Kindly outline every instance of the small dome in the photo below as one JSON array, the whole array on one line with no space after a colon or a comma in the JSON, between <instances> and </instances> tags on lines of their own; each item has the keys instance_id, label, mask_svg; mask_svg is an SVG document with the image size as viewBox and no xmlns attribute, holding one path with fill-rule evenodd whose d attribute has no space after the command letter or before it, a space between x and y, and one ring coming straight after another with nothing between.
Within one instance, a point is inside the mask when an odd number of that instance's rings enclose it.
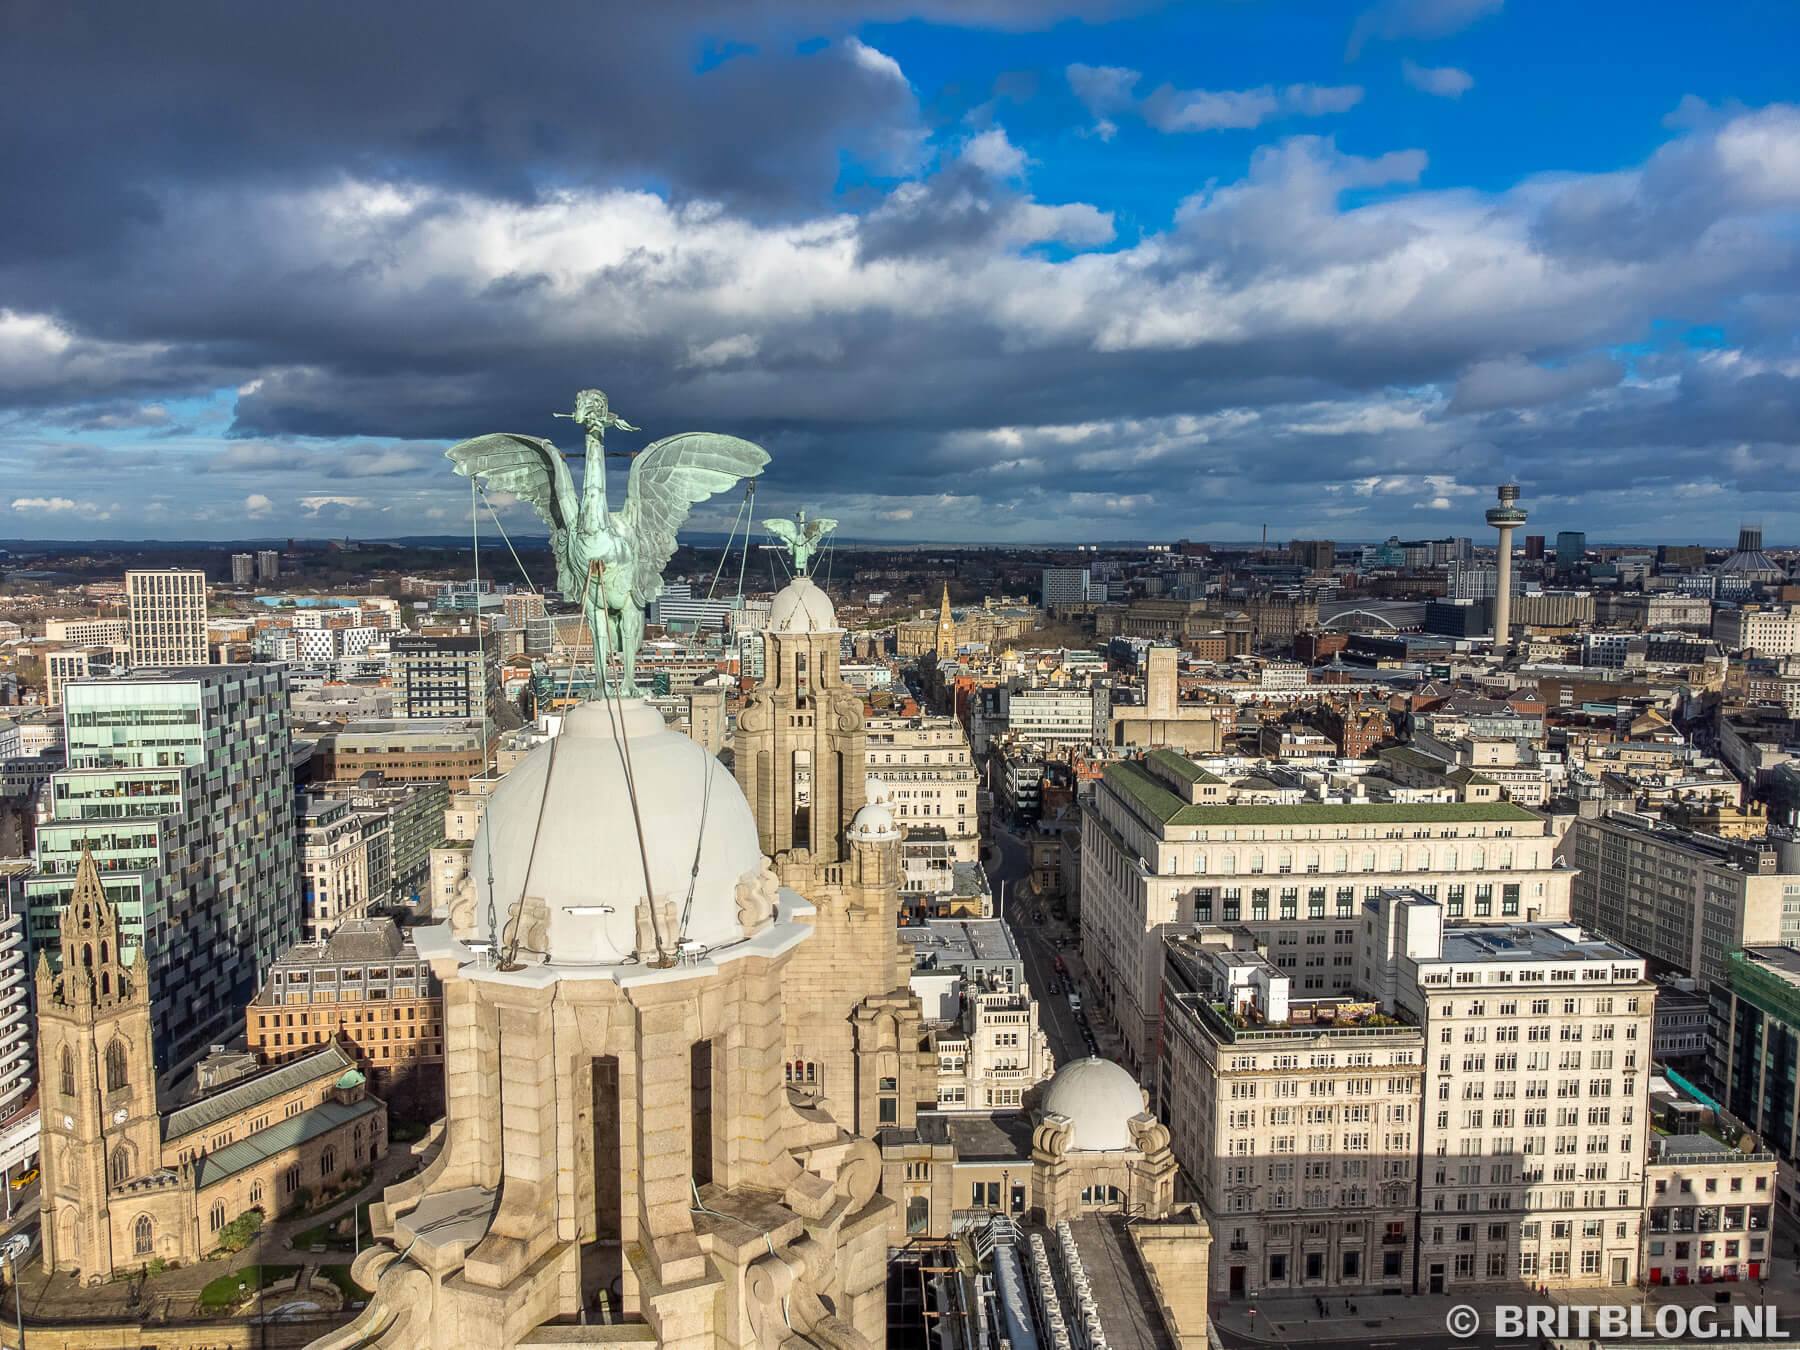
<instances>
[{"instance_id":1,"label":"small dome","mask_svg":"<svg viewBox=\"0 0 1800 1350\"><path fill-rule=\"evenodd\" d=\"M1146 1110L1142 1089L1127 1070L1110 1060L1092 1057L1069 1062L1054 1075L1042 1101L1044 1113L1065 1116L1073 1125L1071 1149L1082 1151L1110 1151L1134 1148L1129 1121Z\"/></svg>"},{"instance_id":2,"label":"small dome","mask_svg":"<svg viewBox=\"0 0 1800 1350\"><path fill-rule=\"evenodd\" d=\"M670 729L656 710L638 699L616 705L592 700L567 713L559 737L537 748L505 776L490 798L469 859L476 890L478 935L487 934L487 879L491 849L495 907L501 924L522 895L543 902L548 922L547 949L555 964L614 964L636 950L636 912L645 888L638 834L614 719L623 717L653 891L687 916L680 935L710 949L745 937L738 919L737 885L760 874L762 859L754 817L730 770L688 737Z\"/></svg>"},{"instance_id":3,"label":"small dome","mask_svg":"<svg viewBox=\"0 0 1800 1350\"><path fill-rule=\"evenodd\" d=\"M868 840L896 839L901 837L889 804L886 787L879 779L871 777L866 780L866 803L856 814L848 831L852 838Z\"/></svg>"},{"instance_id":4,"label":"small dome","mask_svg":"<svg viewBox=\"0 0 1800 1350\"><path fill-rule=\"evenodd\" d=\"M826 594L809 577L798 577L775 596L772 602L768 630L780 633L842 632L837 623L834 608Z\"/></svg>"}]
</instances>

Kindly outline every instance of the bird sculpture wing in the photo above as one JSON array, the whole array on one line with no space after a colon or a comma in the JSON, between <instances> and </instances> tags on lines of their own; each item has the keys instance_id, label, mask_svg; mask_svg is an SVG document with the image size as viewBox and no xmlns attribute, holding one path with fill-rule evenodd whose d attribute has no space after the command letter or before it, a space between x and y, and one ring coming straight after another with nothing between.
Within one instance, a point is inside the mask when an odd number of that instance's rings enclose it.
<instances>
[{"instance_id":1,"label":"bird sculpture wing","mask_svg":"<svg viewBox=\"0 0 1800 1350\"><path fill-rule=\"evenodd\" d=\"M692 505L731 487L742 478L757 476L770 458L762 448L742 439L714 433L683 433L657 441L632 460L626 505L618 515L634 559L633 598L645 607L661 593L661 573L676 549L678 531L689 515Z\"/></svg>"},{"instance_id":2,"label":"bird sculpture wing","mask_svg":"<svg viewBox=\"0 0 1800 1350\"><path fill-rule=\"evenodd\" d=\"M579 596L583 579L575 575L568 556L569 533L577 518L579 504L570 471L561 453L547 440L513 433L494 433L461 441L446 451L458 475L485 479L489 485L530 503L551 530L551 550L557 566L557 585L563 596Z\"/></svg>"},{"instance_id":3,"label":"bird sculpture wing","mask_svg":"<svg viewBox=\"0 0 1800 1350\"><path fill-rule=\"evenodd\" d=\"M775 518L765 522L765 527L770 534L790 546L797 544L801 538L794 522L781 518Z\"/></svg>"},{"instance_id":4,"label":"bird sculpture wing","mask_svg":"<svg viewBox=\"0 0 1800 1350\"><path fill-rule=\"evenodd\" d=\"M808 527L811 532L810 538L817 540L837 529L839 521L829 518L819 518L808 523Z\"/></svg>"}]
</instances>

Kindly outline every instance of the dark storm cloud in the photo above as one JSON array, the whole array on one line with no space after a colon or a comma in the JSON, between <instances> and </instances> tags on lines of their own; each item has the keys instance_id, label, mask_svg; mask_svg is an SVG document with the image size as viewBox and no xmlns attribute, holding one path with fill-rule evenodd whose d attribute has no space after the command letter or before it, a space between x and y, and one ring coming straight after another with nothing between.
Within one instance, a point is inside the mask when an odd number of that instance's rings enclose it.
<instances>
[{"instance_id":1,"label":"dark storm cloud","mask_svg":"<svg viewBox=\"0 0 1800 1350\"><path fill-rule=\"evenodd\" d=\"M548 415L597 382L650 434L704 424L759 438L775 453L770 489L934 533L1126 519L1149 510L1173 523L1289 515L1333 527L1463 511L1503 467L1572 497L1587 483L1728 481L1741 490L1788 491L1772 468L1800 444L1790 328L1800 278L1785 215L1800 204L1800 113L1689 109L1664 148L1635 170L1530 181L1501 194L1431 192L1422 152L1346 156L1329 137L1294 137L1256 150L1241 178L1198 189L1164 229L1121 245L1095 205L1042 200L1004 123L1032 82L1008 74L960 124L929 129L902 70L849 33L856 18L926 10L939 19L1018 27L1084 11L1080 5L729 5L365 6L330 0L309 6L11 7L0 20L0 168L29 210L0 216L0 407L62 435L161 438L221 514L384 511L390 519L463 509L439 470L441 442L495 428L568 437ZM1652 324L1673 313L1696 325L1736 319L1754 347L1729 353L1642 347ZM186 438L166 402L236 388L228 446ZM140 444L99 460L9 457L47 475L19 497L112 500L55 486L56 468L129 472ZM1067 76L1097 117L1131 103L1131 71L1071 66ZM1483 7L1383 6L1377 37ZM830 193L846 160L872 176L852 209Z\"/></svg>"}]
</instances>

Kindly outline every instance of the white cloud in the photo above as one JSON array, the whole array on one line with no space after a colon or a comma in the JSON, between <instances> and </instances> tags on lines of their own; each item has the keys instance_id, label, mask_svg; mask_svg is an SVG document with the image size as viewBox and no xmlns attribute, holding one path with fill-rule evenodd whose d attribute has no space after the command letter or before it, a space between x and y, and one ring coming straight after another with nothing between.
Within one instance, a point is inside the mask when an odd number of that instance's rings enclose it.
<instances>
[{"instance_id":1,"label":"white cloud","mask_svg":"<svg viewBox=\"0 0 1800 1350\"><path fill-rule=\"evenodd\" d=\"M249 518L256 519L265 519L273 513L274 504L269 497L261 493L252 493L246 497L243 504L245 511Z\"/></svg>"},{"instance_id":2,"label":"white cloud","mask_svg":"<svg viewBox=\"0 0 1800 1350\"><path fill-rule=\"evenodd\" d=\"M893 57L851 36L844 41L858 67L888 77L904 87L908 82L900 65Z\"/></svg>"},{"instance_id":3,"label":"white cloud","mask_svg":"<svg viewBox=\"0 0 1800 1350\"><path fill-rule=\"evenodd\" d=\"M301 497L297 505L309 516L316 516L324 512L339 510L368 510L374 508L374 504L369 498L357 496L313 495Z\"/></svg>"},{"instance_id":4,"label":"white cloud","mask_svg":"<svg viewBox=\"0 0 1800 1350\"><path fill-rule=\"evenodd\" d=\"M78 505L74 500L63 497L22 497L12 500L9 507L16 512L30 512L54 514L77 510Z\"/></svg>"},{"instance_id":5,"label":"white cloud","mask_svg":"<svg viewBox=\"0 0 1800 1350\"><path fill-rule=\"evenodd\" d=\"M1004 180L1021 177L1030 162L1024 152L1010 141L1004 129L996 126L973 137L962 148L959 158L994 178Z\"/></svg>"},{"instance_id":6,"label":"white cloud","mask_svg":"<svg viewBox=\"0 0 1800 1350\"><path fill-rule=\"evenodd\" d=\"M1408 58L1402 61L1402 74L1406 82L1414 88L1437 97L1458 99L1474 85L1474 79L1465 71L1456 67L1425 67Z\"/></svg>"}]
</instances>

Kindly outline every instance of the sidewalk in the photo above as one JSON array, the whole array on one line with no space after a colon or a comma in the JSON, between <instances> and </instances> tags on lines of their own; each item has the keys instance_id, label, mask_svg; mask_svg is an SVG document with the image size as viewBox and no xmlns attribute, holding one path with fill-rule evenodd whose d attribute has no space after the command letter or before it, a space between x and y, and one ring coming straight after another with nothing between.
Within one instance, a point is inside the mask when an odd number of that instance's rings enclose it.
<instances>
[{"instance_id":1,"label":"sidewalk","mask_svg":"<svg viewBox=\"0 0 1800 1350\"><path fill-rule=\"evenodd\" d=\"M1467 1305L1482 1313L1485 1326L1489 1310L1498 1305L1629 1306L1645 1303L1646 1291L1633 1287L1598 1287L1554 1290L1542 1297L1530 1286L1517 1285L1440 1295L1324 1294L1328 1314L1321 1318L1315 1296L1303 1291L1213 1304L1212 1317L1221 1329L1243 1338L1274 1342L1300 1339L1343 1340L1364 1336L1402 1339L1444 1335L1450 1310ZM1650 1291L1647 1306L1653 1308L1672 1303L1686 1306L1715 1305L1716 1296L1729 1294L1732 1305L1775 1305L1783 1325L1800 1324L1800 1291L1792 1288L1761 1288L1754 1282L1660 1287Z\"/></svg>"}]
</instances>

